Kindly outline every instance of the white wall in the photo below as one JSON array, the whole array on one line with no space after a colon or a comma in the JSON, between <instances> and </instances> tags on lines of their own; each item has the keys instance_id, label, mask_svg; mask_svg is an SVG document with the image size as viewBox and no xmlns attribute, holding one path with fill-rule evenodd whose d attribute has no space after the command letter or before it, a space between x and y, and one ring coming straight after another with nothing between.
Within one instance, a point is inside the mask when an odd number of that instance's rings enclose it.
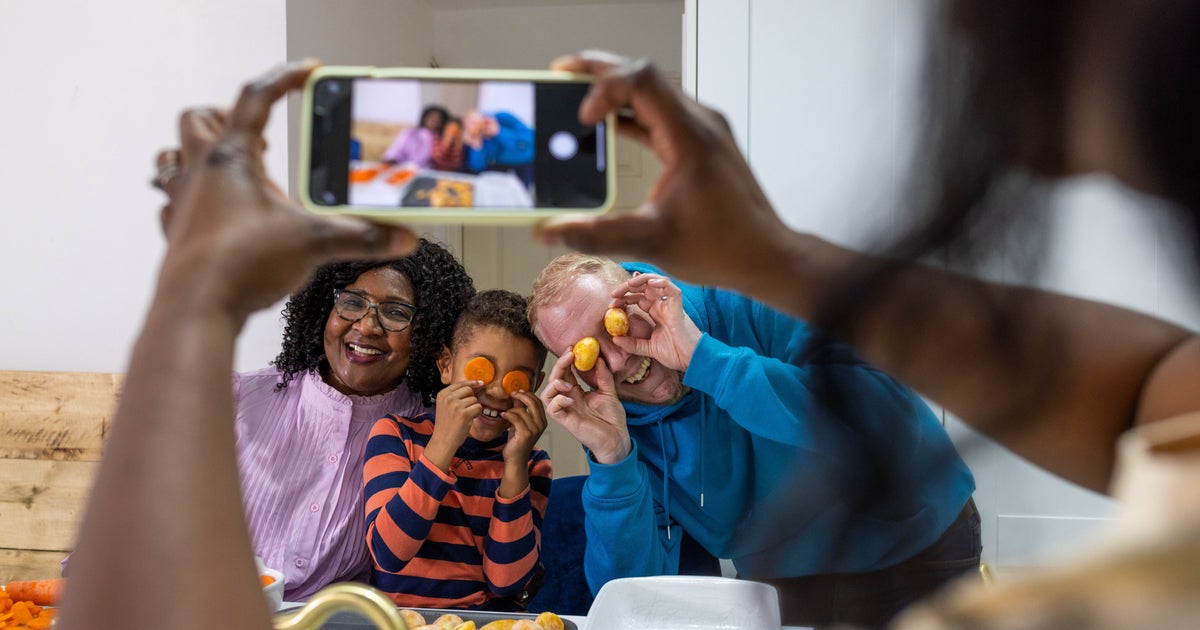
<instances>
[{"instance_id":1,"label":"white wall","mask_svg":"<svg viewBox=\"0 0 1200 630\"><path fill-rule=\"evenodd\" d=\"M0 209L3 219L0 235L0 369L100 371L123 371L134 335L143 317L162 250L157 213L164 199L148 186L156 150L176 143L176 117L186 105L230 105L243 81L285 60L285 0L111 0L100 3L81 0L57 2L0 2L0 59L5 60L5 86L0 102L0 117L4 130L0 160ZM238 365L261 365L277 351L279 337L273 316L253 319L239 347ZM280 178L286 176L284 120L279 115L269 128L269 169Z\"/></svg>"},{"instance_id":2,"label":"white wall","mask_svg":"<svg viewBox=\"0 0 1200 630\"><path fill-rule=\"evenodd\" d=\"M629 56L647 56L677 76L682 58L680 37L677 31L664 34L663 25L679 26L683 2L669 0L632 3L606 3L599 0L592 4L557 6L478 8L462 10L434 10L434 57L440 65L447 67L479 67L525 69L544 69L557 56L589 48L599 48L616 51Z\"/></svg>"},{"instance_id":3,"label":"white wall","mask_svg":"<svg viewBox=\"0 0 1200 630\"><path fill-rule=\"evenodd\" d=\"M880 3L873 0L845 0L835 3L812 0L689 0L696 31L696 81L698 98L725 111L768 196L789 225L850 245L867 245L904 223L901 191L914 132L916 71L921 58L922 2ZM1053 233L1035 278L1014 273L1029 266L1028 252L1015 242L984 274L999 280L1035 284L1049 289L1126 306L1195 327L1200 326L1195 279L1181 271L1187 264L1170 239L1174 231L1161 204L1129 192L1102 176L1074 180L1061 186L1045 221ZM950 417L946 426L974 473L979 487L976 496L983 517L985 561L1013 571L1059 561L1079 551L1115 512L1108 498L1065 483L1011 455Z\"/></svg>"}]
</instances>

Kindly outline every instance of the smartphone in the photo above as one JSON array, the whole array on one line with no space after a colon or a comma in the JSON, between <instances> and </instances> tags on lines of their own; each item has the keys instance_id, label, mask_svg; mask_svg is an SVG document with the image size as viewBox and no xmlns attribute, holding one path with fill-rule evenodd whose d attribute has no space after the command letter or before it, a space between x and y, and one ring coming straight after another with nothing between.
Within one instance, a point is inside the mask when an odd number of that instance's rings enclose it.
<instances>
[{"instance_id":1,"label":"smartphone","mask_svg":"<svg viewBox=\"0 0 1200 630\"><path fill-rule=\"evenodd\" d=\"M298 184L302 204L315 213L352 214L382 221L446 224L470 223L499 224L530 223L549 216L565 214L600 214L610 209L615 199L614 122L612 117L590 126L578 121L578 109L591 84L590 76L559 72L326 66L317 69L308 79L303 95Z\"/></svg>"}]
</instances>

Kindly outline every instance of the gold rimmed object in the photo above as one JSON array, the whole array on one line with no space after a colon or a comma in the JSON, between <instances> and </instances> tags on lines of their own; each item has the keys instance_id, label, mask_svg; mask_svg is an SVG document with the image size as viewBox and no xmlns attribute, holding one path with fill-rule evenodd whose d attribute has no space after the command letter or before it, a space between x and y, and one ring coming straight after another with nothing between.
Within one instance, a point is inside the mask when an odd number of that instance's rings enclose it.
<instances>
[{"instance_id":1,"label":"gold rimmed object","mask_svg":"<svg viewBox=\"0 0 1200 630\"><path fill-rule=\"evenodd\" d=\"M275 630L317 630L332 616L339 612L352 612L360 615L382 630L409 630L393 602L376 590L366 585L346 582L330 585L320 590L299 609L275 616L274 626Z\"/></svg>"}]
</instances>

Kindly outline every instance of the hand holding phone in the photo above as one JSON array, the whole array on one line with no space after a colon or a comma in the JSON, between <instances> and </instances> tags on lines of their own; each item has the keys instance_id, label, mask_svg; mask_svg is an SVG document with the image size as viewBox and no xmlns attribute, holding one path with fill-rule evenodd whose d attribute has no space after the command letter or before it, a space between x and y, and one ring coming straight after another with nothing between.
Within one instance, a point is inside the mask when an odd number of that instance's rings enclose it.
<instances>
[{"instance_id":1,"label":"hand holding phone","mask_svg":"<svg viewBox=\"0 0 1200 630\"><path fill-rule=\"evenodd\" d=\"M612 117L587 125L579 123L578 109L592 82L588 75L549 71L504 71L403 68L323 67L312 74L304 91L300 173L300 200L311 211L326 214L353 214L377 220L411 223L531 223L559 214L594 215L608 211L615 198L615 170L610 163L615 144Z\"/></svg>"}]
</instances>

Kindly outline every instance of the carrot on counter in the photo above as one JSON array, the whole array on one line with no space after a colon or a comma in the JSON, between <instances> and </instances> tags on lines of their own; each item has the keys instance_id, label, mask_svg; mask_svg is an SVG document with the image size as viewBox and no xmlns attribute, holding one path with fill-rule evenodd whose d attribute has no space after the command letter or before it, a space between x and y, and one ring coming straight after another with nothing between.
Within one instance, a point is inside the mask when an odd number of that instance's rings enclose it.
<instances>
[{"instance_id":1,"label":"carrot on counter","mask_svg":"<svg viewBox=\"0 0 1200 630\"><path fill-rule=\"evenodd\" d=\"M474 357L466 362L464 368L465 378L471 380L477 380L482 381L486 384L491 382L495 377L495 367L490 360L485 357Z\"/></svg>"},{"instance_id":2,"label":"carrot on counter","mask_svg":"<svg viewBox=\"0 0 1200 630\"><path fill-rule=\"evenodd\" d=\"M41 606L52 606L57 605L65 585L65 578L51 578L40 580L10 582L3 588L8 596L16 602L25 601Z\"/></svg>"}]
</instances>

